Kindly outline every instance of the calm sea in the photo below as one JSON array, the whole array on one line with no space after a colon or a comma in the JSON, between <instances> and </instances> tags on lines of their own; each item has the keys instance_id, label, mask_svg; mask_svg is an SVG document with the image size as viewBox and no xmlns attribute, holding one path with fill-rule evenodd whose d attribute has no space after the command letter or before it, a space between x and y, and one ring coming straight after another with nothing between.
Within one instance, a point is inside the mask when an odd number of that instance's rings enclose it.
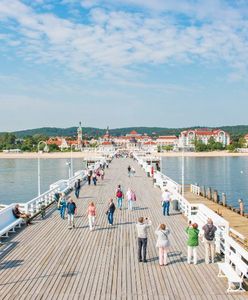
<instances>
[{"instance_id":1,"label":"calm sea","mask_svg":"<svg viewBox=\"0 0 248 300\"><path fill-rule=\"evenodd\" d=\"M37 159L0 159L0 204L9 204L15 202L26 202L37 196L38 192L38 174L37 170L38 166ZM41 192L45 192L49 189L49 185L61 179L67 179L69 174L68 164L67 166L68 159L40 159L41 188ZM83 159L73 159L73 166L74 172L83 168Z\"/></svg>"},{"instance_id":2,"label":"calm sea","mask_svg":"<svg viewBox=\"0 0 248 300\"><path fill-rule=\"evenodd\" d=\"M196 183L200 185L210 186L220 192L226 192L228 203L237 206L237 200L240 198L244 199L246 206L246 211L248 204L248 157L221 157L201 158L185 157L185 184ZM0 204L9 204L13 202L26 202L37 196L37 159L0 159ZM50 184L58 180L68 178L68 166L66 165L67 159L41 159L41 190L44 192L49 189ZM181 157L163 158L162 165L163 172L177 182L181 183ZM83 165L82 159L73 159L74 171L82 169Z\"/></svg>"},{"instance_id":3,"label":"calm sea","mask_svg":"<svg viewBox=\"0 0 248 300\"><path fill-rule=\"evenodd\" d=\"M221 194L223 192L227 194L227 203L232 205L238 208L238 199L242 198L246 206L246 210L247 212L248 200L248 157L204 157L206 158L198 157L185 157L185 184L193 184L197 183L201 186L211 187L217 190ZM172 157L168 158L163 158L162 163L162 167L163 173L170 177L178 183L182 183L182 159L179 157Z\"/></svg>"}]
</instances>

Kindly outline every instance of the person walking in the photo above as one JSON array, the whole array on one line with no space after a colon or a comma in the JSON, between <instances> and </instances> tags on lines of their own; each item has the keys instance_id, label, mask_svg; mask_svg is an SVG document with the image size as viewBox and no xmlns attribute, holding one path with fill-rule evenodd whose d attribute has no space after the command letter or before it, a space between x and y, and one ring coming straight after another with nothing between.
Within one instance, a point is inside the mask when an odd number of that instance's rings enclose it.
<instances>
[{"instance_id":1,"label":"person walking","mask_svg":"<svg viewBox=\"0 0 248 300\"><path fill-rule=\"evenodd\" d=\"M100 173L101 177L101 180L105 180L104 179L105 174L104 169L101 169Z\"/></svg>"},{"instance_id":2,"label":"person walking","mask_svg":"<svg viewBox=\"0 0 248 300\"><path fill-rule=\"evenodd\" d=\"M158 238L157 239L156 247L159 249L159 264L160 266L167 265L167 261L168 251L170 244L168 236L169 236L170 232L170 230L166 228L166 225L161 223L155 232Z\"/></svg>"},{"instance_id":3,"label":"person walking","mask_svg":"<svg viewBox=\"0 0 248 300\"><path fill-rule=\"evenodd\" d=\"M138 261L141 262L143 261L145 263L147 262L146 255L147 249L147 245L148 229L152 224L152 222L147 218L140 217L138 220L138 222L136 225L138 240ZM142 258L142 254L143 252L143 256Z\"/></svg>"},{"instance_id":4,"label":"person walking","mask_svg":"<svg viewBox=\"0 0 248 300\"><path fill-rule=\"evenodd\" d=\"M129 188L126 194L126 196L128 204L128 210L133 210L133 204L135 200L136 202L136 195L133 190L130 189L132 188Z\"/></svg>"},{"instance_id":5,"label":"person walking","mask_svg":"<svg viewBox=\"0 0 248 300\"><path fill-rule=\"evenodd\" d=\"M123 192L121 186L122 185L118 185L116 192L117 206L121 211L122 208L122 204L124 196L123 198Z\"/></svg>"},{"instance_id":6,"label":"person walking","mask_svg":"<svg viewBox=\"0 0 248 300\"><path fill-rule=\"evenodd\" d=\"M62 219L65 219L65 213L67 205L66 199L65 197L65 193L62 193L61 197L60 198L58 203L58 207L60 211L60 215Z\"/></svg>"},{"instance_id":7,"label":"person walking","mask_svg":"<svg viewBox=\"0 0 248 300\"><path fill-rule=\"evenodd\" d=\"M186 232L188 235L187 245L188 247L188 255L187 260L188 264L190 264L192 260L192 255L193 257L193 262L196 266L197 262L197 247L199 244L199 233L198 224L194 223L193 226L190 221L189 224L190 225L186 228Z\"/></svg>"},{"instance_id":8,"label":"person walking","mask_svg":"<svg viewBox=\"0 0 248 300\"><path fill-rule=\"evenodd\" d=\"M89 206L88 207L88 214L89 228L91 232L94 229L95 225L96 209L94 202L90 202Z\"/></svg>"},{"instance_id":9,"label":"person walking","mask_svg":"<svg viewBox=\"0 0 248 300\"><path fill-rule=\"evenodd\" d=\"M170 204L171 198L171 194L166 188L162 195L162 201L163 215L166 216L166 215L169 216Z\"/></svg>"},{"instance_id":10,"label":"person walking","mask_svg":"<svg viewBox=\"0 0 248 300\"><path fill-rule=\"evenodd\" d=\"M132 176L131 175L131 166L129 164L128 169L128 177Z\"/></svg>"},{"instance_id":11,"label":"person walking","mask_svg":"<svg viewBox=\"0 0 248 300\"><path fill-rule=\"evenodd\" d=\"M67 204L67 208L68 222L68 226L70 230L72 227L75 228L74 215L75 217L76 210L77 208L75 203L71 197L70 196L69 201Z\"/></svg>"},{"instance_id":12,"label":"person walking","mask_svg":"<svg viewBox=\"0 0 248 300\"><path fill-rule=\"evenodd\" d=\"M134 167L131 167L131 175L134 176L135 176L135 174L136 172Z\"/></svg>"},{"instance_id":13,"label":"person walking","mask_svg":"<svg viewBox=\"0 0 248 300\"><path fill-rule=\"evenodd\" d=\"M94 174L92 176L92 180L95 186L97 185L97 175L94 171Z\"/></svg>"},{"instance_id":14,"label":"person walking","mask_svg":"<svg viewBox=\"0 0 248 300\"><path fill-rule=\"evenodd\" d=\"M113 225L113 221L114 213L116 208L114 203L113 200L114 199L110 199L108 206L108 208L106 212L107 218L108 216L108 221L111 226Z\"/></svg>"},{"instance_id":15,"label":"person walking","mask_svg":"<svg viewBox=\"0 0 248 300\"><path fill-rule=\"evenodd\" d=\"M204 235L203 239L205 248L205 263L208 264L209 264L210 260L213 264L214 263L215 253L215 233L217 229L217 228L214 224L213 226L213 222L211 218L210 217L207 221L207 225L206 223L203 227Z\"/></svg>"},{"instance_id":16,"label":"person walking","mask_svg":"<svg viewBox=\"0 0 248 300\"><path fill-rule=\"evenodd\" d=\"M79 178L75 183L74 187L75 189L75 195L78 200L80 192L81 187L81 183Z\"/></svg>"},{"instance_id":17,"label":"person walking","mask_svg":"<svg viewBox=\"0 0 248 300\"><path fill-rule=\"evenodd\" d=\"M88 170L87 177L88 185L91 185L91 183L92 171L90 170Z\"/></svg>"}]
</instances>

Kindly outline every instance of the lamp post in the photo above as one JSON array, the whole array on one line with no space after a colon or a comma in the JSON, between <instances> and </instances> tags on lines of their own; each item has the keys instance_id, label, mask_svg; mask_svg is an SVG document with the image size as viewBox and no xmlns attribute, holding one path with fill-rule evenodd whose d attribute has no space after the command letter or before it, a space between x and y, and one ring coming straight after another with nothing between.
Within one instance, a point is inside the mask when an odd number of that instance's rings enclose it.
<instances>
[{"instance_id":1,"label":"lamp post","mask_svg":"<svg viewBox=\"0 0 248 300\"><path fill-rule=\"evenodd\" d=\"M182 174L181 173L182 177L182 196L184 197L185 181L185 163L184 148L184 144L182 144L182 154L181 152L182 156L182 168L181 172Z\"/></svg>"},{"instance_id":2,"label":"lamp post","mask_svg":"<svg viewBox=\"0 0 248 300\"><path fill-rule=\"evenodd\" d=\"M46 142L44 141L39 141L38 146L37 144L38 156L38 196L40 196L41 192L41 183L40 168L40 145L42 144L46 145L45 146L44 150L47 151L48 151L48 146Z\"/></svg>"},{"instance_id":3,"label":"lamp post","mask_svg":"<svg viewBox=\"0 0 248 300\"><path fill-rule=\"evenodd\" d=\"M71 159L70 164L71 174L70 174L72 178L73 174L73 163L72 150L73 144L70 145L71 150L71 154L70 159Z\"/></svg>"},{"instance_id":4,"label":"lamp post","mask_svg":"<svg viewBox=\"0 0 248 300\"><path fill-rule=\"evenodd\" d=\"M68 173L68 177L70 180L71 176L71 162L69 161L67 161L66 164L68 167L68 171L69 169Z\"/></svg>"}]
</instances>

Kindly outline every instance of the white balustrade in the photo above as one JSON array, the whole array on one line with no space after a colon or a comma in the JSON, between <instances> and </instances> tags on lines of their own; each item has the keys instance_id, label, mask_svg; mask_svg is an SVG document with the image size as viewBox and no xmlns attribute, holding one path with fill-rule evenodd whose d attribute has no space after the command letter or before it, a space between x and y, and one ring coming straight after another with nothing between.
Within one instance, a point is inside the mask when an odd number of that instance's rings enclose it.
<instances>
[{"instance_id":1,"label":"white balustrade","mask_svg":"<svg viewBox=\"0 0 248 300\"><path fill-rule=\"evenodd\" d=\"M246 238L235 230L229 227L229 222L220 216L203 204L194 204L190 203L187 199L180 194L181 186L170 178L160 172L156 171L154 173L154 185L159 187L163 192L165 188L172 193L172 199L178 200L179 204L179 208L182 213L188 218L188 221L195 222L198 224L200 231L200 235L203 236L203 232L202 228L207 222L208 218L212 219L214 224L217 228L216 237L216 249L217 253L223 254L225 258L225 262L233 264L236 272L239 276L245 270L247 270L245 277L248 277L248 251L244 248L231 237L230 238L230 233L236 235L239 239L244 241ZM146 170L148 165L145 157L140 157L135 153L134 157L141 166ZM191 192L197 195L201 194L200 193L200 187L196 185L191 185Z\"/></svg>"},{"instance_id":2,"label":"white balustrade","mask_svg":"<svg viewBox=\"0 0 248 300\"><path fill-rule=\"evenodd\" d=\"M191 184L190 186L190 190L193 194L200 195L200 187L197 185L195 185Z\"/></svg>"}]
</instances>

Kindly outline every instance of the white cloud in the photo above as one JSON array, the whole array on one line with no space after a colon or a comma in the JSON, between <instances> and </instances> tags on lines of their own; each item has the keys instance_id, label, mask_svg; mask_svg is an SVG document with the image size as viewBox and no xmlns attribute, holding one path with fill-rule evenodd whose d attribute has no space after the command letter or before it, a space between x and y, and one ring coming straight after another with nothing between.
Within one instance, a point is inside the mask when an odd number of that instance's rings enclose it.
<instances>
[{"instance_id":1,"label":"white cloud","mask_svg":"<svg viewBox=\"0 0 248 300\"><path fill-rule=\"evenodd\" d=\"M28 60L43 63L54 62L87 76L112 76L119 74L124 76L134 69L138 70L139 66L163 64L177 62L189 64L193 62L223 64L233 69L232 76L237 78L246 74L248 69L248 45L246 33L248 29L248 22L240 10L228 6L222 1L211 1L207 3L202 1L167 1L133 0L117 1L118 3L129 4L176 13L181 11L189 18L185 25L180 18L168 14L158 15L149 15L141 12L135 13L122 10L105 10L99 7L90 9L89 19L84 18L79 22L64 19L51 13L38 13L34 9L18 0L1 0L0 5L0 23L9 30L8 35L2 33L0 40L8 40L10 45L16 48L18 53ZM77 3L89 8L96 5L97 1L85 0ZM69 0L64 0L65 4Z\"/></svg>"}]
</instances>

